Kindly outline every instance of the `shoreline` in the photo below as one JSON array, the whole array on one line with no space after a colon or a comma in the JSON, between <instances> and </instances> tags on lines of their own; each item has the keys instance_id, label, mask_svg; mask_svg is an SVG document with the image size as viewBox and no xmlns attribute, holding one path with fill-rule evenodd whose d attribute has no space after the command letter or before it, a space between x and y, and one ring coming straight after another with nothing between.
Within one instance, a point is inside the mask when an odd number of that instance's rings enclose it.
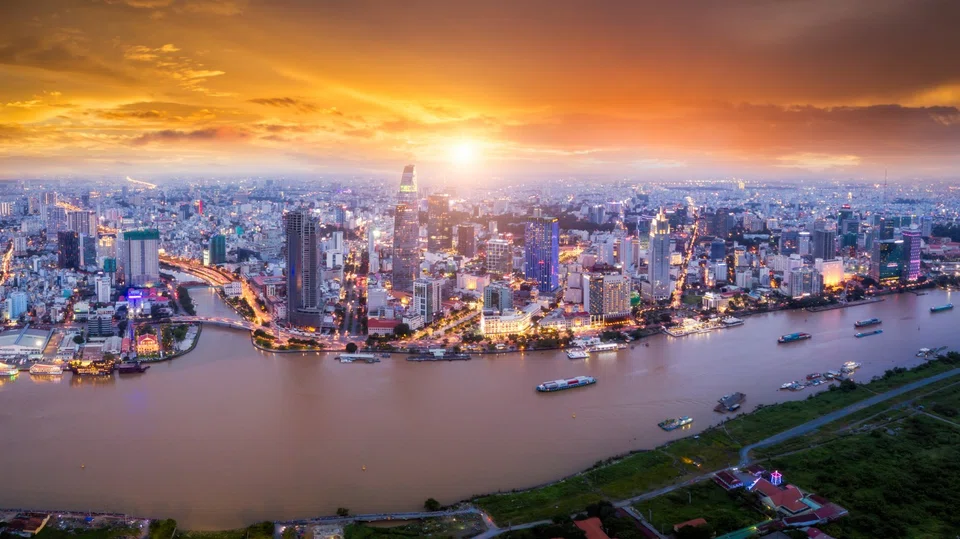
<instances>
[{"instance_id":1,"label":"shoreline","mask_svg":"<svg viewBox=\"0 0 960 539\"><path fill-rule=\"evenodd\" d=\"M811 307L805 308L809 312L814 312L814 313L847 308L876 303L885 301L885 298L879 297L873 297L857 301L823 306Z\"/></svg>"}]
</instances>

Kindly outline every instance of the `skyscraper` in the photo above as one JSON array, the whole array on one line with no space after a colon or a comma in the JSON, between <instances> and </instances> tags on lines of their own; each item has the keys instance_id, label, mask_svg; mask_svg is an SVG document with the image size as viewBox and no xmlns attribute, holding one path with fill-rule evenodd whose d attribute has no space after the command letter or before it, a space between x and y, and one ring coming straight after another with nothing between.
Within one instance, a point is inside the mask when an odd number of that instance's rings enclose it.
<instances>
[{"instance_id":1,"label":"skyscraper","mask_svg":"<svg viewBox=\"0 0 960 539\"><path fill-rule=\"evenodd\" d=\"M527 220L524 237L524 266L526 278L537 282L537 286L540 292L546 294L554 293L559 286L559 228L558 219L551 217L537 217Z\"/></svg>"},{"instance_id":2,"label":"skyscraper","mask_svg":"<svg viewBox=\"0 0 960 539\"><path fill-rule=\"evenodd\" d=\"M513 251L511 243L506 240L495 238L487 241L486 246L486 251L485 270L499 278L512 273L513 263Z\"/></svg>"},{"instance_id":3,"label":"skyscraper","mask_svg":"<svg viewBox=\"0 0 960 539\"><path fill-rule=\"evenodd\" d=\"M97 220L95 212L91 211L79 210L81 211L71 211L67 213L67 226L68 230L93 237L97 237Z\"/></svg>"},{"instance_id":4,"label":"skyscraper","mask_svg":"<svg viewBox=\"0 0 960 539\"><path fill-rule=\"evenodd\" d=\"M911 228L902 231L903 245L903 268L902 280L908 282L914 282L918 280L920 273L921 247L921 232L919 228Z\"/></svg>"},{"instance_id":5,"label":"skyscraper","mask_svg":"<svg viewBox=\"0 0 960 539\"><path fill-rule=\"evenodd\" d=\"M209 241L210 263L213 264L222 264L226 263L226 242L225 237L221 234L212 235Z\"/></svg>"},{"instance_id":6,"label":"skyscraper","mask_svg":"<svg viewBox=\"0 0 960 539\"><path fill-rule=\"evenodd\" d=\"M876 282L883 284L891 284L901 279L904 274L904 240L879 240L873 242L873 246L871 258L870 275Z\"/></svg>"},{"instance_id":7,"label":"skyscraper","mask_svg":"<svg viewBox=\"0 0 960 539\"><path fill-rule=\"evenodd\" d=\"M812 241L813 245L812 252L814 258L820 258L824 260L833 260L836 256L836 241L837 233L835 221L821 219L817 219L814 224L814 230L812 236Z\"/></svg>"},{"instance_id":8,"label":"skyscraper","mask_svg":"<svg viewBox=\"0 0 960 539\"><path fill-rule=\"evenodd\" d=\"M594 321L603 322L629 317L631 311L630 302L630 278L619 273L603 272L583 274L582 279L583 285L584 309Z\"/></svg>"},{"instance_id":9,"label":"skyscraper","mask_svg":"<svg viewBox=\"0 0 960 539\"><path fill-rule=\"evenodd\" d=\"M394 223L393 256L393 266L392 285L394 290L409 292L413 292L413 282L419 273L419 249L418 238L419 234L418 193L416 174L414 165L407 165L404 169L398 194L398 203L396 207Z\"/></svg>"},{"instance_id":10,"label":"skyscraper","mask_svg":"<svg viewBox=\"0 0 960 539\"><path fill-rule=\"evenodd\" d=\"M472 258L472 257L476 256L476 227L472 224L465 225L459 225L457 228L457 251L460 255Z\"/></svg>"},{"instance_id":11,"label":"skyscraper","mask_svg":"<svg viewBox=\"0 0 960 539\"><path fill-rule=\"evenodd\" d=\"M309 327L319 327L321 320L321 313L319 281L320 274L319 221L309 210L297 210L288 213L285 217L285 225L287 248L287 314L289 323L294 326Z\"/></svg>"},{"instance_id":12,"label":"skyscraper","mask_svg":"<svg viewBox=\"0 0 960 539\"><path fill-rule=\"evenodd\" d=\"M428 250L434 252L452 247L452 233L451 218L449 208L449 195L445 194L436 194L428 196L428 219L427 223L428 239Z\"/></svg>"},{"instance_id":13,"label":"skyscraper","mask_svg":"<svg viewBox=\"0 0 960 539\"><path fill-rule=\"evenodd\" d=\"M159 281L159 244L160 238L159 231L155 229L125 230L123 236L122 246L119 250L122 260L125 283L129 286L145 286Z\"/></svg>"},{"instance_id":14,"label":"skyscraper","mask_svg":"<svg viewBox=\"0 0 960 539\"><path fill-rule=\"evenodd\" d=\"M509 284L505 282L495 282L486 286L483 291L484 301L484 309L498 311L502 313L506 313L513 310L513 292Z\"/></svg>"},{"instance_id":15,"label":"skyscraper","mask_svg":"<svg viewBox=\"0 0 960 539\"><path fill-rule=\"evenodd\" d=\"M90 236L82 233L80 236L81 264L84 267L97 264L97 260L98 254L97 250L98 244L98 240L96 236Z\"/></svg>"},{"instance_id":16,"label":"skyscraper","mask_svg":"<svg viewBox=\"0 0 960 539\"><path fill-rule=\"evenodd\" d=\"M81 262L81 255L79 235L77 232L69 231L61 231L57 233L58 243L58 267L68 269L79 269Z\"/></svg>"},{"instance_id":17,"label":"skyscraper","mask_svg":"<svg viewBox=\"0 0 960 539\"><path fill-rule=\"evenodd\" d=\"M377 249L377 242L380 232L377 230L370 228L367 233L368 235L368 273L372 274L379 273L380 269L379 253Z\"/></svg>"},{"instance_id":18,"label":"skyscraper","mask_svg":"<svg viewBox=\"0 0 960 539\"><path fill-rule=\"evenodd\" d=\"M648 297L656 300L669 299L672 293L670 278L670 226L666 216L662 210L651 223L649 247L648 274L649 290Z\"/></svg>"},{"instance_id":19,"label":"skyscraper","mask_svg":"<svg viewBox=\"0 0 960 539\"><path fill-rule=\"evenodd\" d=\"M442 312L441 303L441 291L442 279L419 278L414 281L413 290L413 306L414 312L422 317L424 322L428 324L434 321L438 314Z\"/></svg>"}]
</instances>

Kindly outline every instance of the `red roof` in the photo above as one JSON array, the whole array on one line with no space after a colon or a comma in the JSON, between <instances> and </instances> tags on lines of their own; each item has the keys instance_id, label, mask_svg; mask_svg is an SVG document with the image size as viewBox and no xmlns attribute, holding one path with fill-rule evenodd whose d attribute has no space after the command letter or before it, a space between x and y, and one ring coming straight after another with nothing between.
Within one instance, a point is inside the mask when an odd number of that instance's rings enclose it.
<instances>
[{"instance_id":1,"label":"red roof","mask_svg":"<svg viewBox=\"0 0 960 539\"><path fill-rule=\"evenodd\" d=\"M389 328L391 329L396 327L400 322L394 319L386 319L368 318L368 328L380 328L385 329Z\"/></svg>"},{"instance_id":2,"label":"red roof","mask_svg":"<svg viewBox=\"0 0 960 539\"><path fill-rule=\"evenodd\" d=\"M738 488L743 487L742 481L730 472L723 470L715 474L713 478L720 486L729 491Z\"/></svg>"},{"instance_id":3,"label":"red roof","mask_svg":"<svg viewBox=\"0 0 960 539\"><path fill-rule=\"evenodd\" d=\"M753 464L743 469L743 471L752 475L758 475L763 473L767 470L758 464Z\"/></svg>"},{"instance_id":4,"label":"red roof","mask_svg":"<svg viewBox=\"0 0 960 539\"><path fill-rule=\"evenodd\" d=\"M828 503L814 512L818 517L824 521L830 521L844 516L848 514L848 511L844 508L833 503Z\"/></svg>"},{"instance_id":5,"label":"red roof","mask_svg":"<svg viewBox=\"0 0 960 539\"><path fill-rule=\"evenodd\" d=\"M702 518L697 518L691 520L676 524L673 528L675 532L684 527L691 526L696 527L701 526L707 524L706 520Z\"/></svg>"},{"instance_id":6,"label":"red roof","mask_svg":"<svg viewBox=\"0 0 960 539\"><path fill-rule=\"evenodd\" d=\"M809 528L807 531L807 536L812 539L833 539L833 537L820 530L816 528Z\"/></svg>"},{"instance_id":7,"label":"red roof","mask_svg":"<svg viewBox=\"0 0 960 539\"><path fill-rule=\"evenodd\" d=\"M779 509L783 509L790 513L797 513L810 508L802 502L803 494L798 488L792 485L787 485L784 487L779 487L775 486L765 479L761 477L755 484L754 489L760 492L765 496L769 498L772 505Z\"/></svg>"},{"instance_id":8,"label":"red roof","mask_svg":"<svg viewBox=\"0 0 960 539\"><path fill-rule=\"evenodd\" d=\"M608 535L603 530L601 520L596 517L592 517L585 520L575 521L574 524L585 533L587 539L610 539Z\"/></svg>"}]
</instances>

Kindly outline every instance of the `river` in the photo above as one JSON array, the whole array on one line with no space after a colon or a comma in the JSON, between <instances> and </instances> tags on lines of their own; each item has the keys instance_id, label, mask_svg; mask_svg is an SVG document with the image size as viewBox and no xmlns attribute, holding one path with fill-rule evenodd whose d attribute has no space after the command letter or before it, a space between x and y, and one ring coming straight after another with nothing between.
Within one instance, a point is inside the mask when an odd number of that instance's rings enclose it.
<instances>
[{"instance_id":1,"label":"river","mask_svg":"<svg viewBox=\"0 0 960 539\"><path fill-rule=\"evenodd\" d=\"M777 391L781 383L836 368L848 359L864 363L856 378L865 380L897 365L912 366L918 347L960 346L958 312L931 314L928 307L952 301L948 292L932 291L925 295L893 295L879 303L818 313L795 311L752 316L740 327L680 338L656 336L631 349L571 362L561 351L480 357L467 362L413 363L397 355L378 364L339 364L331 354L267 354L255 350L244 332L207 327L196 350L177 360L153 366L147 373L98 384L75 383L65 374L61 383L43 383L25 374L0 386L0 450L5 461L0 506L108 511L176 518L182 527L198 529L235 527L259 520L287 519L329 514L342 505L355 513L418 509L429 496L447 504L476 494L542 484L590 466L597 460L634 449L651 448L670 439L690 434L722 419L712 409L718 397L738 390L747 394L746 410L762 403L805 398L810 390L796 393ZM596 386L551 394L537 394L533 388L539 382L577 375L597 376ZM191 291L200 314L221 316L232 313L208 288ZM883 335L854 339L855 319L883 318ZM666 434L655 425L664 417L694 416L694 429ZM811 332L813 340L777 346L777 336L796 331Z\"/></svg>"}]
</instances>

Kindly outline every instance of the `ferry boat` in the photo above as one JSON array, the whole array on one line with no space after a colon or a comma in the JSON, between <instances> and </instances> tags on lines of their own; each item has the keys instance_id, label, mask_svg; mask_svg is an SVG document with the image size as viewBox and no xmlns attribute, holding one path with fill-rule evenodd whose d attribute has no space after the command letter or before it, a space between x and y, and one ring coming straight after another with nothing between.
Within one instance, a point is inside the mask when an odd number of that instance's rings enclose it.
<instances>
[{"instance_id":1,"label":"ferry boat","mask_svg":"<svg viewBox=\"0 0 960 539\"><path fill-rule=\"evenodd\" d=\"M134 362L127 362L119 363L116 367L117 372L120 374L129 374L142 373L151 367L148 365L144 365L139 361Z\"/></svg>"},{"instance_id":2,"label":"ferry boat","mask_svg":"<svg viewBox=\"0 0 960 539\"><path fill-rule=\"evenodd\" d=\"M851 373L862 366L862 364L857 362L849 361L844 363L841 369L842 373Z\"/></svg>"},{"instance_id":3,"label":"ferry boat","mask_svg":"<svg viewBox=\"0 0 960 539\"><path fill-rule=\"evenodd\" d=\"M740 408L741 404L745 399L745 394L738 392L724 396L718 400L719 404L713 409L717 412L733 412Z\"/></svg>"},{"instance_id":4,"label":"ferry boat","mask_svg":"<svg viewBox=\"0 0 960 539\"><path fill-rule=\"evenodd\" d=\"M823 372L823 377L828 380L832 380L833 379L838 378L842 375L839 371L835 371L831 370L824 373Z\"/></svg>"},{"instance_id":5,"label":"ferry boat","mask_svg":"<svg viewBox=\"0 0 960 539\"><path fill-rule=\"evenodd\" d=\"M932 307L930 309L931 313L935 313L950 310L954 309L953 308L953 303L949 303L944 305Z\"/></svg>"},{"instance_id":6,"label":"ferry boat","mask_svg":"<svg viewBox=\"0 0 960 539\"><path fill-rule=\"evenodd\" d=\"M659 427L666 431L671 431L683 427L692 423L693 419L688 416L684 416L680 418L673 418L667 419L657 424Z\"/></svg>"},{"instance_id":7,"label":"ferry boat","mask_svg":"<svg viewBox=\"0 0 960 539\"><path fill-rule=\"evenodd\" d=\"M553 392L595 384L597 380L593 377L589 376L576 376L578 377L556 380L542 383L534 388L539 392Z\"/></svg>"},{"instance_id":8,"label":"ferry boat","mask_svg":"<svg viewBox=\"0 0 960 539\"><path fill-rule=\"evenodd\" d=\"M782 384L780 388L782 390L786 390L791 389L792 385L793 387L794 382L788 382L783 384Z\"/></svg>"},{"instance_id":9,"label":"ferry boat","mask_svg":"<svg viewBox=\"0 0 960 539\"><path fill-rule=\"evenodd\" d=\"M103 377L112 376L113 372L112 368L108 368L100 365L88 364L90 365L79 366L74 369L74 373L81 376L101 376Z\"/></svg>"},{"instance_id":10,"label":"ferry boat","mask_svg":"<svg viewBox=\"0 0 960 539\"><path fill-rule=\"evenodd\" d=\"M586 349L592 346L596 346L602 344L601 340L597 337L583 337L575 339L570 342L572 346Z\"/></svg>"},{"instance_id":11,"label":"ferry boat","mask_svg":"<svg viewBox=\"0 0 960 539\"><path fill-rule=\"evenodd\" d=\"M874 325L881 324L883 320L876 318L869 318L871 319L862 320L858 321L854 324L856 328L866 327Z\"/></svg>"},{"instance_id":12,"label":"ferry boat","mask_svg":"<svg viewBox=\"0 0 960 539\"><path fill-rule=\"evenodd\" d=\"M589 346L584 349L588 352L596 352L615 351L619 349L619 345L615 343L601 343L595 345Z\"/></svg>"},{"instance_id":13,"label":"ferry boat","mask_svg":"<svg viewBox=\"0 0 960 539\"><path fill-rule=\"evenodd\" d=\"M801 333L793 333L781 336L778 340L779 344L794 342L802 340L810 339L813 335L806 333L799 332Z\"/></svg>"},{"instance_id":14,"label":"ferry boat","mask_svg":"<svg viewBox=\"0 0 960 539\"><path fill-rule=\"evenodd\" d=\"M864 332L860 332L855 334L855 337L860 338L883 333L883 329L877 329L872 331Z\"/></svg>"},{"instance_id":15,"label":"ferry boat","mask_svg":"<svg viewBox=\"0 0 960 539\"><path fill-rule=\"evenodd\" d=\"M569 349L566 354L569 359L574 360L585 359L589 357L589 354L585 350L581 349Z\"/></svg>"},{"instance_id":16,"label":"ferry boat","mask_svg":"<svg viewBox=\"0 0 960 539\"><path fill-rule=\"evenodd\" d=\"M407 361L415 361L419 362L426 361L445 361L466 360L470 360L471 358L470 354L460 353L439 353L435 352L430 354L424 354L407 357Z\"/></svg>"},{"instance_id":17,"label":"ferry boat","mask_svg":"<svg viewBox=\"0 0 960 539\"><path fill-rule=\"evenodd\" d=\"M58 365L52 364L36 363L30 367L29 372L32 375L62 375L63 369Z\"/></svg>"},{"instance_id":18,"label":"ferry boat","mask_svg":"<svg viewBox=\"0 0 960 539\"><path fill-rule=\"evenodd\" d=\"M351 363L355 361L362 361L368 363L373 363L380 362L380 360L377 356L373 354L361 353L356 353L352 354L341 354L336 357L342 363Z\"/></svg>"},{"instance_id":19,"label":"ferry boat","mask_svg":"<svg viewBox=\"0 0 960 539\"><path fill-rule=\"evenodd\" d=\"M735 317L729 316L721 319L721 323L726 327L733 327L745 324L743 320Z\"/></svg>"},{"instance_id":20,"label":"ferry boat","mask_svg":"<svg viewBox=\"0 0 960 539\"><path fill-rule=\"evenodd\" d=\"M5 363L0 363L0 376L16 376L19 372L18 368L14 365L10 365Z\"/></svg>"},{"instance_id":21,"label":"ferry boat","mask_svg":"<svg viewBox=\"0 0 960 539\"><path fill-rule=\"evenodd\" d=\"M807 380L816 380L821 378L821 373L811 373L806 376Z\"/></svg>"}]
</instances>

